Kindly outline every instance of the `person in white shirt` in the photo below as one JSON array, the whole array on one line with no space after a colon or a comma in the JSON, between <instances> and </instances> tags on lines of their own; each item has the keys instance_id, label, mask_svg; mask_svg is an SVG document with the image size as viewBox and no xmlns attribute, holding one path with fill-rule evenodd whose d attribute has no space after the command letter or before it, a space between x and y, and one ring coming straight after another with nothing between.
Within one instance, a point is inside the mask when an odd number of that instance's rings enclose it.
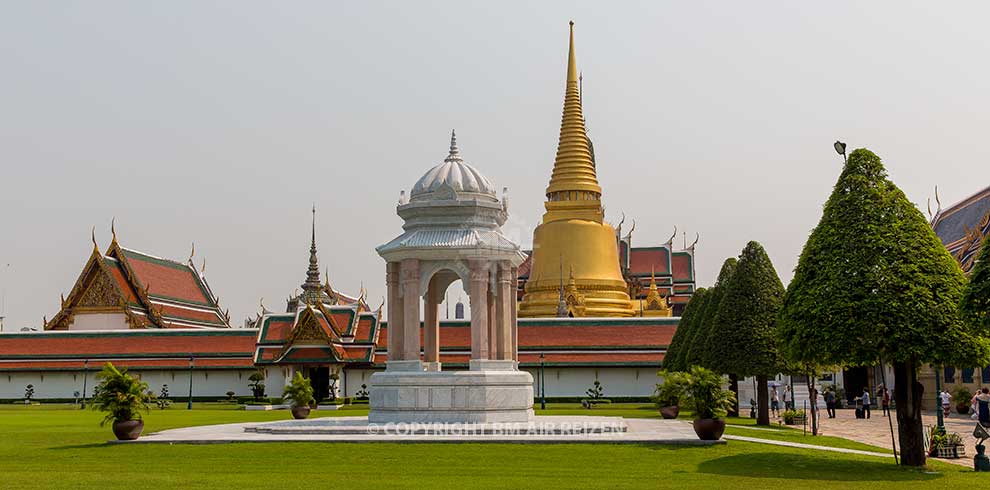
<instances>
[{"instance_id":1,"label":"person in white shirt","mask_svg":"<svg viewBox=\"0 0 990 490\"><path fill-rule=\"evenodd\" d=\"M864 415L866 419L870 419L871 412L870 409L871 401L869 389L864 387L863 392L862 397L861 397L863 405Z\"/></svg>"},{"instance_id":2,"label":"person in white shirt","mask_svg":"<svg viewBox=\"0 0 990 490\"><path fill-rule=\"evenodd\" d=\"M939 395L942 404L943 414L944 416L948 416L950 412L951 394L947 390L943 390Z\"/></svg>"},{"instance_id":3,"label":"person in white shirt","mask_svg":"<svg viewBox=\"0 0 990 490\"><path fill-rule=\"evenodd\" d=\"M785 410L794 410L793 401L793 394L791 393L790 386L785 386L785 390L783 394L783 399Z\"/></svg>"}]
</instances>

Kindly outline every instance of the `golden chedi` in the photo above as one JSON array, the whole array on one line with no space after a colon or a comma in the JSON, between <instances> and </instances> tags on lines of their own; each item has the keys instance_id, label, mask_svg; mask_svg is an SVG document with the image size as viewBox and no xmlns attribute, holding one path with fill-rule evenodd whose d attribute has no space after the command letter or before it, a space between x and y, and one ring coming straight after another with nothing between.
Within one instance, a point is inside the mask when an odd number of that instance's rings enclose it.
<instances>
[{"instance_id":1,"label":"golden chedi","mask_svg":"<svg viewBox=\"0 0 990 490\"><path fill-rule=\"evenodd\" d=\"M551 179L546 191L547 199L542 224L535 229L533 243L533 265L518 312L519 317L585 316L592 317L634 316L634 307L627 292L627 285L620 271L615 230L603 221L604 215L591 145L587 138L578 85L572 22L571 26L565 97L559 141ZM568 271L566 294L562 285L564 269Z\"/></svg>"}]
</instances>

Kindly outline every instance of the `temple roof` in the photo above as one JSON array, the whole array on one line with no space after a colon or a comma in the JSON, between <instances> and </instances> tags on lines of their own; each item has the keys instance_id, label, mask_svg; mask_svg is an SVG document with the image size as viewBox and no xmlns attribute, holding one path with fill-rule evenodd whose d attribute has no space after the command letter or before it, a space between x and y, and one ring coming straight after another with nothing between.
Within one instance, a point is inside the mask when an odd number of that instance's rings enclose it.
<instances>
[{"instance_id":1,"label":"temple roof","mask_svg":"<svg viewBox=\"0 0 990 490\"><path fill-rule=\"evenodd\" d=\"M319 303L305 306L294 313L278 314L268 314L259 319L254 357L257 364L300 363L311 363L332 364L362 362L370 362L378 335L380 310L373 312L362 309L358 304L330 306Z\"/></svg>"},{"instance_id":2,"label":"temple roof","mask_svg":"<svg viewBox=\"0 0 990 490\"><path fill-rule=\"evenodd\" d=\"M121 247L114 231L114 238L106 252L102 254L95 248L68 296L63 298L61 310L45 326L45 330L67 330L76 314L91 312L124 314L131 328L229 328L229 315L220 309L218 299L211 291L202 272L193 265L192 256L184 263Z\"/></svg>"},{"instance_id":3,"label":"temple roof","mask_svg":"<svg viewBox=\"0 0 990 490\"><path fill-rule=\"evenodd\" d=\"M953 256L957 259L964 271L969 272L972 268L984 237L990 232L990 186L973 195L945 209L938 209L931 222L932 227L942 242Z\"/></svg>"}]
</instances>

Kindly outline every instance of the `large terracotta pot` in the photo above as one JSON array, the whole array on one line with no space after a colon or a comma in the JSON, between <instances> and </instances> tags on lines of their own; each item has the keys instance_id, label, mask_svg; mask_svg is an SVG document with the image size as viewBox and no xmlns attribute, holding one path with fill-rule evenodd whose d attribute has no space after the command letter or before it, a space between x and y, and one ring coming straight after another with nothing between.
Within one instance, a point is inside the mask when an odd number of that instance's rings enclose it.
<instances>
[{"instance_id":1,"label":"large terracotta pot","mask_svg":"<svg viewBox=\"0 0 990 490\"><path fill-rule=\"evenodd\" d=\"M660 412L663 419L676 419L679 413L679 405L673 405L671 406L660 407Z\"/></svg>"},{"instance_id":2,"label":"large terracotta pot","mask_svg":"<svg viewBox=\"0 0 990 490\"><path fill-rule=\"evenodd\" d=\"M726 423L721 419L697 419L693 421L693 426L696 433L701 440L716 440L720 439L724 431Z\"/></svg>"},{"instance_id":3,"label":"large terracotta pot","mask_svg":"<svg viewBox=\"0 0 990 490\"><path fill-rule=\"evenodd\" d=\"M310 413L311 409L309 406L293 406L291 409L292 416L296 419L304 419L308 417Z\"/></svg>"},{"instance_id":4,"label":"large terracotta pot","mask_svg":"<svg viewBox=\"0 0 990 490\"><path fill-rule=\"evenodd\" d=\"M965 415L969 413L970 409L971 408L969 403L967 402L963 402L956 405L956 409L959 414Z\"/></svg>"},{"instance_id":5,"label":"large terracotta pot","mask_svg":"<svg viewBox=\"0 0 990 490\"><path fill-rule=\"evenodd\" d=\"M112 426L112 429L114 434L118 440L137 440L143 431L144 425L143 420L128 420L126 421L115 421Z\"/></svg>"}]
</instances>

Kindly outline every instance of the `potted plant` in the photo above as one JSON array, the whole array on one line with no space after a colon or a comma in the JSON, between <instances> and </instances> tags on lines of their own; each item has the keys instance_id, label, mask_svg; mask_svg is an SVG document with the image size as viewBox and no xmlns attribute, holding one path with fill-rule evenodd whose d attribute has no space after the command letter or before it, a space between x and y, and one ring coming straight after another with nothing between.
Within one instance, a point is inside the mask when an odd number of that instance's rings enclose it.
<instances>
[{"instance_id":1,"label":"potted plant","mask_svg":"<svg viewBox=\"0 0 990 490\"><path fill-rule=\"evenodd\" d=\"M111 421L114 434L120 440L133 440L138 438L143 431L144 425L140 412L149 410L149 403L153 397L148 390L148 384L134 378L127 373L126 369L120 371L110 363L106 363L97 377L100 382L96 388L90 408L108 413L101 422L101 427Z\"/></svg>"},{"instance_id":2,"label":"potted plant","mask_svg":"<svg viewBox=\"0 0 990 490\"><path fill-rule=\"evenodd\" d=\"M689 382L689 374L682 372L669 372L665 370L658 373L659 377L663 378L663 382L657 385L653 398L654 402L664 419L676 419L679 413L679 405L681 401L686 395L686 388Z\"/></svg>"},{"instance_id":3,"label":"potted plant","mask_svg":"<svg viewBox=\"0 0 990 490\"><path fill-rule=\"evenodd\" d=\"M263 371L259 370L249 376L249 386L255 401L260 403L265 397L265 383L264 385L265 376Z\"/></svg>"},{"instance_id":4,"label":"potted plant","mask_svg":"<svg viewBox=\"0 0 990 490\"><path fill-rule=\"evenodd\" d=\"M971 406L971 402L973 395L965 386L959 386L954 388L951 394L952 398L955 402L955 407L958 413L965 415L969 413Z\"/></svg>"},{"instance_id":5,"label":"potted plant","mask_svg":"<svg viewBox=\"0 0 990 490\"><path fill-rule=\"evenodd\" d=\"M957 459L965 457L965 446L961 436L957 433L945 433L937 430L932 432L930 447L930 456L935 458L952 459Z\"/></svg>"},{"instance_id":6,"label":"potted plant","mask_svg":"<svg viewBox=\"0 0 990 490\"><path fill-rule=\"evenodd\" d=\"M724 418L735 401L735 396L733 392L722 388L722 378L710 370L697 366L692 366L690 373L690 379L686 389L689 405L693 409L695 417L693 425L695 432L701 440L718 440L722 435L725 428Z\"/></svg>"},{"instance_id":7,"label":"potted plant","mask_svg":"<svg viewBox=\"0 0 990 490\"><path fill-rule=\"evenodd\" d=\"M290 401L292 415L296 419L304 419L309 416L311 409L309 405L314 402L314 390L309 380L302 376L301 372L297 371L291 380L289 385L286 386L283 393L283 401Z\"/></svg>"},{"instance_id":8,"label":"potted plant","mask_svg":"<svg viewBox=\"0 0 990 490\"><path fill-rule=\"evenodd\" d=\"M782 415L782 419L786 425L792 425L803 424L805 420L806 415L804 410L785 410Z\"/></svg>"}]
</instances>

